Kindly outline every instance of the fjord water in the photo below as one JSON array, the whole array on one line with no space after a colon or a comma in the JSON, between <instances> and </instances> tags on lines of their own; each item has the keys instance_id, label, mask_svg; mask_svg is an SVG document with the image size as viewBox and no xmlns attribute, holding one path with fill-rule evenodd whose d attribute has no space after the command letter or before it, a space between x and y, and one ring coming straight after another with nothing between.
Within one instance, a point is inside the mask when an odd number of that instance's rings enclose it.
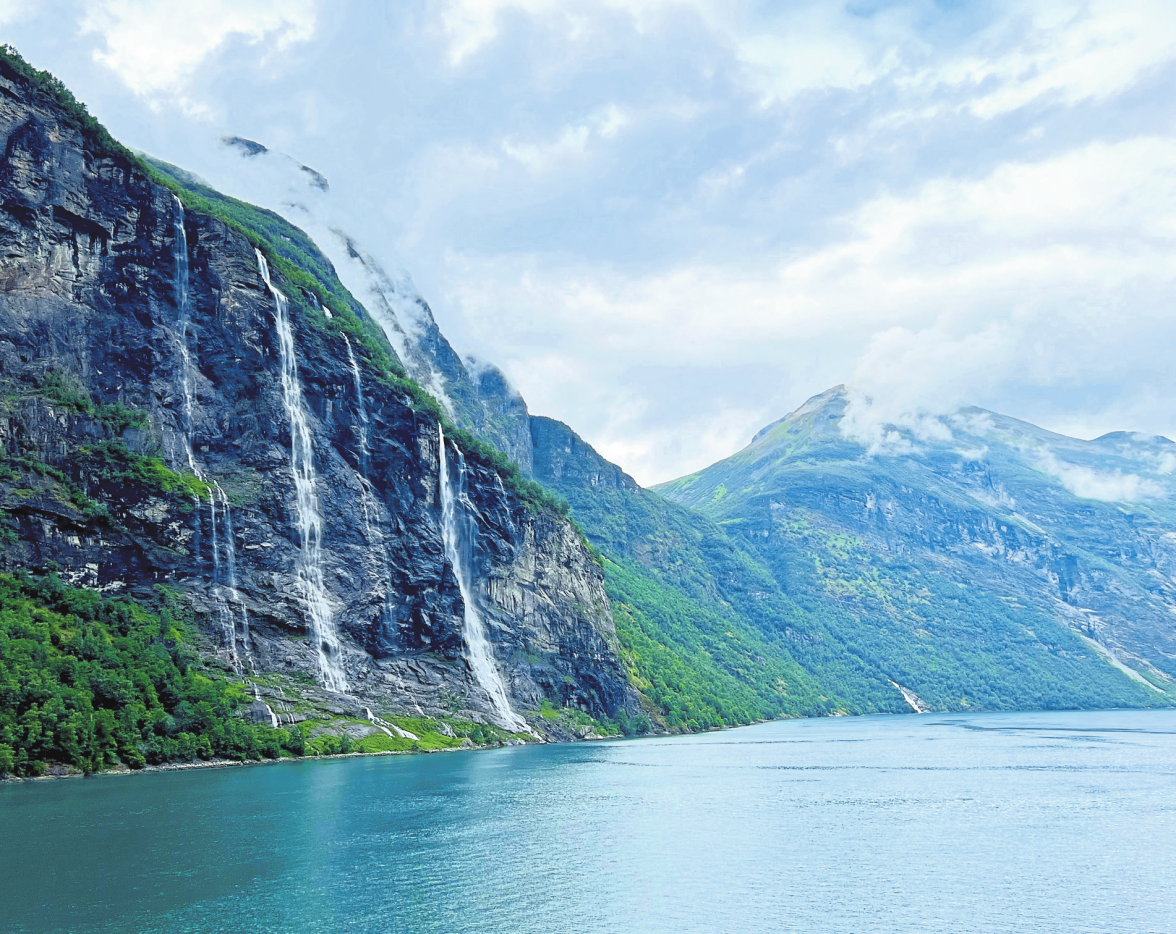
<instances>
[{"instance_id":1,"label":"fjord water","mask_svg":"<svg viewBox=\"0 0 1176 934\"><path fill-rule=\"evenodd\" d=\"M1170 932L1176 929L1176 711L889 716L781 722L707 735L407 757L361 758L0 787L0 912L6 932L545 932L802 932L806 934L990 932Z\"/></svg>"}]
</instances>

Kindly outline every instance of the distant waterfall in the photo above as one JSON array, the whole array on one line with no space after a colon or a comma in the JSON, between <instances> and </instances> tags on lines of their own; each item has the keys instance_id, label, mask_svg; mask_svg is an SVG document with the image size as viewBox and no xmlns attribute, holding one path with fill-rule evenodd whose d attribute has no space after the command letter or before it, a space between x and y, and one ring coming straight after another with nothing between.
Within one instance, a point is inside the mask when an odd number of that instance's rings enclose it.
<instances>
[{"instance_id":1,"label":"distant waterfall","mask_svg":"<svg viewBox=\"0 0 1176 934\"><path fill-rule=\"evenodd\" d=\"M240 672L240 661L237 649L237 616L242 620L245 646L248 653L248 623L245 607L236 588L235 544L228 501L218 484L209 487L209 516L213 572L213 593L231 664L236 671ZM203 481L204 475L197 462L194 450L195 394L195 369L194 356L189 346L191 328L190 277L183 204L178 198L174 198L176 210L173 221L173 256L175 263L174 294L178 317L178 351L180 359L180 382L183 401L181 409L185 458L191 472ZM229 588L233 606L229 606L222 591L223 582L221 563L222 546L217 517L216 492L220 492L222 521L225 531L224 547L229 558ZM201 501L196 499L196 514L199 519Z\"/></svg>"},{"instance_id":2,"label":"distant waterfall","mask_svg":"<svg viewBox=\"0 0 1176 934\"><path fill-rule=\"evenodd\" d=\"M384 621L387 626L391 624L393 616L387 590L391 576L391 563L384 534L376 520L377 506L368 474L369 454L369 428L370 420L367 412L361 373L349 338L344 334L355 390L358 420L355 428L359 444L360 479L362 487L361 506L364 519L365 535L368 541L376 543L377 572L385 588L382 596Z\"/></svg>"},{"instance_id":3,"label":"distant waterfall","mask_svg":"<svg viewBox=\"0 0 1176 934\"><path fill-rule=\"evenodd\" d=\"M360 448L360 464L361 472L366 478L369 454L368 436L369 418L367 413L365 397L363 391L361 373L349 339L345 333L344 338L346 346L356 394L359 421L356 427Z\"/></svg>"},{"instance_id":4,"label":"distant waterfall","mask_svg":"<svg viewBox=\"0 0 1176 934\"><path fill-rule=\"evenodd\" d=\"M173 244L173 256L176 267L174 282L175 302L177 308L179 333L178 340L178 350L181 364L180 371L181 392L183 397L182 410L185 454L189 468L199 477L203 477L195 462L193 444L195 394L193 376L195 367L188 344L191 319L189 293L189 264L183 205L178 198L174 198L176 210L173 222L174 235Z\"/></svg>"},{"instance_id":5,"label":"distant waterfall","mask_svg":"<svg viewBox=\"0 0 1176 934\"><path fill-rule=\"evenodd\" d=\"M248 655L250 642L248 613L238 588L235 534L232 522L232 511L226 494L219 484L214 483L216 494L220 501L223 520L226 563L226 580L235 613L233 623L234 632L239 634Z\"/></svg>"},{"instance_id":6,"label":"distant waterfall","mask_svg":"<svg viewBox=\"0 0 1176 934\"><path fill-rule=\"evenodd\" d=\"M442 532L446 556L452 565L464 606L463 635L467 652L466 656L476 680L488 695L500 721L517 730L530 732L528 726L512 709L487 636L486 626L477 608L471 578L472 553L474 525L467 511L466 470L464 460L458 450L459 483L455 489L450 473L443 430L439 424L440 487L442 510Z\"/></svg>"},{"instance_id":7,"label":"distant waterfall","mask_svg":"<svg viewBox=\"0 0 1176 934\"><path fill-rule=\"evenodd\" d=\"M276 328L279 346L283 399L290 425L291 441L291 467L296 491L298 524L301 546L298 563L298 578L307 609L311 632L318 654L323 685L332 691L346 692L347 684L341 658L341 649L327 597L322 564L322 521L316 489L317 479L314 462L313 442L298 374L294 340L288 314L287 297L273 285L265 258L258 250L256 254L261 276L274 299Z\"/></svg>"}]
</instances>

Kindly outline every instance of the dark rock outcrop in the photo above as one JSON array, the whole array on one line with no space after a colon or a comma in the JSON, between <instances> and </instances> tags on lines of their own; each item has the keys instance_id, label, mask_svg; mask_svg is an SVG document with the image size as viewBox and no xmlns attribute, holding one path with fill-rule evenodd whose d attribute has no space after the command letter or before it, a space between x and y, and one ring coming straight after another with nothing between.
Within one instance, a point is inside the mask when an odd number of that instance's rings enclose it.
<instances>
[{"instance_id":1,"label":"dark rock outcrop","mask_svg":"<svg viewBox=\"0 0 1176 934\"><path fill-rule=\"evenodd\" d=\"M180 305L176 199L125 157L93 151L75 124L47 98L8 75L11 90L0 97L0 336L0 440L5 456L0 489L7 530L0 557L6 567L55 568L71 582L137 595L160 583L182 590L225 660L262 669L316 673L320 667L297 577L301 550L291 458L291 427L283 399L273 301L260 276L253 246L219 219L191 212L182 214L189 271L186 312ZM311 431L322 525L322 577L350 693L407 711L485 714L491 709L463 658L463 602L440 538L437 422L359 352L363 413L344 335L320 309L291 313L297 361ZM603 578L570 522L529 507L491 468L470 462L469 497L479 533L471 548L481 610L514 705L533 710L543 697L600 714L638 708L618 656ZM190 351L191 419L185 416L183 345ZM196 465L208 488L191 476L187 439Z\"/></svg>"}]
</instances>

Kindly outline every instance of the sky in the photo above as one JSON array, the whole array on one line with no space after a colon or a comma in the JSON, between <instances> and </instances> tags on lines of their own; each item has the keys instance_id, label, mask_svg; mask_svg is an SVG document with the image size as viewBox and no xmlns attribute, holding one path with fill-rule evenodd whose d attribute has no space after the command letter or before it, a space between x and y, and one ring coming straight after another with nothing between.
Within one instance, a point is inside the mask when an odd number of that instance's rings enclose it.
<instances>
[{"instance_id":1,"label":"sky","mask_svg":"<svg viewBox=\"0 0 1176 934\"><path fill-rule=\"evenodd\" d=\"M646 485L697 470L742 448L754 432L834 384L849 383L855 398L854 429L867 441L888 424L942 424L961 405L974 404L1081 438L1119 429L1176 437L1176 94L1176 4L1159 0L1059 2L648 0L401 0L203 0L0 0L0 35L35 65L58 75L124 143L190 169L229 193L279 208L289 189L267 185L219 140L228 133L256 140L327 176L332 214L382 263L410 276L456 349L502 367L536 413L559 418Z\"/></svg>"}]
</instances>

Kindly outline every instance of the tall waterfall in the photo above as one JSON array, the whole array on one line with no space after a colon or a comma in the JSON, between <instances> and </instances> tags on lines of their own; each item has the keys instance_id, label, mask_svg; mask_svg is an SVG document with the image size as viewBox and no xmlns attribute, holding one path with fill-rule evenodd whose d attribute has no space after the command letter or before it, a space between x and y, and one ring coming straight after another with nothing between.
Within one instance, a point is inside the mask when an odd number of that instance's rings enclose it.
<instances>
[{"instance_id":1,"label":"tall waterfall","mask_svg":"<svg viewBox=\"0 0 1176 934\"><path fill-rule=\"evenodd\" d=\"M298 563L298 581L306 604L312 637L317 648L323 685L332 691L346 692L347 684L341 657L341 649L327 597L322 566L322 538L323 526L316 489L317 479L314 462L313 443L298 373L294 339L289 319L287 298L271 281L267 263L260 251L256 252L261 277L274 298L276 328L278 336L283 397L291 431L291 466L296 491L298 524L301 544Z\"/></svg>"},{"instance_id":2,"label":"tall waterfall","mask_svg":"<svg viewBox=\"0 0 1176 934\"><path fill-rule=\"evenodd\" d=\"M249 656L249 621L247 609L238 589L235 533L232 522L232 512L227 495L218 483L214 483L214 488L221 504L224 532L224 546L226 561L226 581L234 609L232 626L235 634L239 636ZM237 655L234 649L234 660Z\"/></svg>"},{"instance_id":3,"label":"tall waterfall","mask_svg":"<svg viewBox=\"0 0 1176 934\"><path fill-rule=\"evenodd\" d=\"M367 413L360 369L349 339L345 333L344 336L356 394L359 421L356 427L360 448L360 466L362 475L366 477L368 464L369 452L368 438L369 434L369 417Z\"/></svg>"},{"instance_id":4,"label":"tall waterfall","mask_svg":"<svg viewBox=\"0 0 1176 934\"><path fill-rule=\"evenodd\" d=\"M370 420L367 412L361 372L349 338L344 334L355 390L358 420L355 427L359 443L360 482L362 486L361 505L364 520L365 536L368 541L375 543L374 554L377 575L385 587L382 594L384 623L391 626L393 615L387 588L391 577L391 563L384 534L378 522L378 512L371 482L367 475L370 454L369 447L369 428Z\"/></svg>"},{"instance_id":5,"label":"tall waterfall","mask_svg":"<svg viewBox=\"0 0 1176 934\"><path fill-rule=\"evenodd\" d=\"M176 210L173 222L174 235L173 244L173 256L176 267L174 282L175 302L178 314L178 350L181 364L180 371L181 388L183 397L182 416L186 460L191 471L199 477L203 477L195 462L193 443L195 394L194 387L194 365L188 344L191 319L189 293L190 275L183 205L178 198L173 196Z\"/></svg>"},{"instance_id":6,"label":"tall waterfall","mask_svg":"<svg viewBox=\"0 0 1176 934\"><path fill-rule=\"evenodd\" d=\"M477 608L471 578L473 536L476 528L467 510L466 468L461 452L457 450L459 479L456 489L450 474L443 430L439 424L440 487L442 510L442 532L446 556L452 565L464 606L463 636L466 648L466 656L476 680L488 695L499 720L515 730L530 731L525 722L512 709L488 639L486 625Z\"/></svg>"},{"instance_id":7,"label":"tall waterfall","mask_svg":"<svg viewBox=\"0 0 1176 934\"><path fill-rule=\"evenodd\" d=\"M237 649L238 630L237 619L242 621L245 648L248 653L248 623L245 607L236 586L235 546L228 500L215 482L209 489L209 526L213 567L213 594L233 670L240 671L240 661ZM181 409L185 458L191 472L203 481L204 475L196 460L194 446L195 400L195 361L189 344L191 328L190 275L183 205L178 197L174 197L175 211L173 222L173 256L176 268L174 289L179 331L177 344L180 361L180 381L183 400ZM229 588L232 606L226 600L223 591L224 578L221 563L222 542L220 533L223 526L225 536L223 546L229 559ZM217 520L217 492L221 498L221 524ZM196 499L196 516L200 514L200 500Z\"/></svg>"}]
</instances>

